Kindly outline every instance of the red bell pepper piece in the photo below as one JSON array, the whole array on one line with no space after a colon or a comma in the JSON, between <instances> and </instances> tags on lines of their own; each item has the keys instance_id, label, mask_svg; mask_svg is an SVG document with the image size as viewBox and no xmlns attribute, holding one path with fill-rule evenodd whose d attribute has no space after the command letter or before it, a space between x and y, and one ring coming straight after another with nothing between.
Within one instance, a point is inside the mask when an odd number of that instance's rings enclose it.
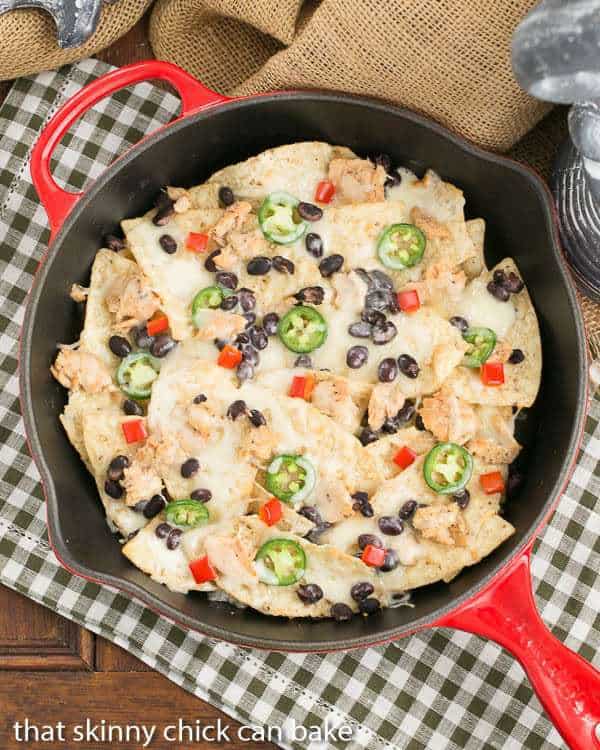
<instances>
[{"instance_id":1,"label":"red bell pepper piece","mask_svg":"<svg viewBox=\"0 0 600 750\"><path fill-rule=\"evenodd\" d=\"M242 360L242 353L236 348L230 345L225 345L221 351L217 360L217 364L224 368L231 369L235 368Z\"/></svg>"},{"instance_id":2,"label":"red bell pepper piece","mask_svg":"<svg viewBox=\"0 0 600 750\"><path fill-rule=\"evenodd\" d=\"M150 336L153 336L157 334L167 330L169 327L169 321L167 315L161 315L148 321L147 326L147 331Z\"/></svg>"},{"instance_id":3,"label":"red bell pepper piece","mask_svg":"<svg viewBox=\"0 0 600 750\"><path fill-rule=\"evenodd\" d=\"M488 494L503 493L505 485L503 477L499 471L495 471L486 474L480 475L480 484L485 493Z\"/></svg>"},{"instance_id":4,"label":"red bell pepper piece","mask_svg":"<svg viewBox=\"0 0 600 750\"><path fill-rule=\"evenodd\" d=\"M200 584L215 580L217 577L217 573L211 565L207 556L202 557L189 563L189 568L197 584Z\"/></svg>"},{"instance_id":5,"label":"red bell pepper piece","mask_svg":"<svg viewBox=\"0 0 600 750\"><path fill-rule=\"evenodd\" d=\"M398 304L401 310L408 313L416 312L420 307L420 301L417 289L410 290L399 292L397 295Z\"/></svg>"},{"instance_id":6,"label":"red bell pepper piece","mask_svg":"<svg viewBox=\"0 0 600 750\"><path fill-rule=\"evenodd\" d=\"M481 368L481 379L484 385L489 386L500 386L505 383L503 362L485 362Z\"/></svg>"},{"instance_id":7,"label":"red bell pepper piece","mask_svg":"<svg viewBox=\"0 0 600 750\"><path fill-rule=\"evenodd\" d=\"M307 401L309 401L315 385L315 379L313 375L307 375L305 376L294 376L290 388L289 393L289 397L302 398Z\"/></svg>"},{"instance_id":8,"label":"red bell pepper piece","mask_svg":"<svg viewBox=\"0 0 600 750\"><path fill-rule=\"evenodd\" d=\"M335 193L335 186L331 181L327 180L323 180L318 183L315 194L315 201L321 203L330 203Z\"/></svg>"},{"instance_id":9,"label":"red bell pepper piece","mask_svg":"<svg viewBox=\"0 0 600 750\"><path fill-rule=\"evenodd\" d=\"M272 526L278 522L281 518L283 513L281 502L277 498L273 498L263 505L262 505L259 511L259 516L264 523L268 526Z\"/></svg>"},{"instance_id":10,"label":"red bell pepper piece","mask_svg":"<svg viewBox=\"0 0 600 750\"><path fill-rule=\"evenodd\" d=\"M148 437L146 426L145 419L139 418L138 419L123 421L121 424L122 429L125 439L128 444L142 441Z\"/></svg>"},{"instance_id":11,"label":"red bell pepper piece","mask_svg":"<svg viewBox=\"0 0 600 750\"><path fill-rule=\"evenodd\" d=\"M373 567L380 567L384 562L386 553L384 549L376 547L372 545L368 545L364 548L361 559L366 565Z\"/></svg>"},{"instance_id":12,"label":"red bell pepper piece","mask_svg":"<svg viewBox=\"0 0 600 750\"><path fill-rule=\"evenodd\" d=\"M186 240L186 248L190 251L199 253L206 251L208 246L209 236L207 233L200 233L190 232Z\"/></svg>"},{"instance_id":13,"label":"red bell pepper piece","mask_svg":"<svg viewBox=\"0 0 600 750\"><path fill-rule=\"evenodd\" d=\"M398 466L403 470L405 469L413 463L417 455L416 453L407 446L403 446L396 454L393 459L394 463Z\"/></svg>"}]
</instances>

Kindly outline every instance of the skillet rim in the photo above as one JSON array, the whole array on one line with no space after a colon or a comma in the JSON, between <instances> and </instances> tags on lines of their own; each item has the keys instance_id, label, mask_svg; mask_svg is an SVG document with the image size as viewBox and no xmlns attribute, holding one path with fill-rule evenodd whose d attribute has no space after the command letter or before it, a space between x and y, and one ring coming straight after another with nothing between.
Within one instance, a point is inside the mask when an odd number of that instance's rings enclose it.
<instances>
[{"instance_id":1,"label":"skillet rim","mask_svg":"<svg viewBox=\"0 0 600 750\"><path fill-rule=\"evenodd\" d=\"M556 209L549 188L534 170L507 157L487 151L421 114L368 97L324 91L283 91L238 98L216 103L171 122L141 140L116 159L89 187L73 207L49 245L36 270L28 297L21 333L19 353L19 395L29 452L40 474L45 499L49 541L60 563L72 574L97 583L108 585L136 598L152 610L178 624L206 636L244 647L286 652L330 652L363 648L396 640L430 626L452 612L456 612L480 593L529 547L548 520L569 480L583 435L588 402L587 349L583 317L561 245ZM258 102L280 100L336 102L383 112L432 131L458 149L482 161L503 166L528 182L543 206L546 227L551 239L551 249L558 266L573 318L577 340L577 405L567 451L563 458L560 472L546 500L524 534L522 542L510 554L506 554L476 583L434 613L417 618L408 625L382 629L375 639L371 635L316 642L279 639L249 637L222 627L201 623L132 582L118 576L101 573L74 560L62 539L57 512L58 501L51 472L46 463L42 446L35 427L33 399L29 377L32 334L38 305L54 257L79 214L92 203L96 195L131 160L138 157L166 135L211 117L214 112L251 106Z\"/></svg>"}]
</instances>

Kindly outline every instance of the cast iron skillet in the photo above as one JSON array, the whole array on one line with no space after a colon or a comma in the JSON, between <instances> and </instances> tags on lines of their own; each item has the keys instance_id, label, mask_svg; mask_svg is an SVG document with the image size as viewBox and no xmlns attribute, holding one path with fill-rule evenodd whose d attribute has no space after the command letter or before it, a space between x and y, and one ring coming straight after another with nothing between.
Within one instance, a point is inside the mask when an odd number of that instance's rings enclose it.
<instances>
[{"instance_id":1,"label":"cast iron skillet","mask_svg":"<svg viewBox=\"0 0 600 750\"><path fill-rule=\"evenodd\" d=\"M535 535L547 519L569 477L581 439L587 396L585 333L572 285L563 267L548 193L540 180L522 166L476 148L436 124L410 112L373 101L333 93L283 92L232 101L216 94L173 65L152 61L119 69L95 81L68 101L45 128L32 154L32 177L49 217L53 241L31 293L23 329L20 374L24 416L31 449L42 476L47 496L49 529L54 550L66 567L78 575L117 587L178 622L210 636L250 647L287 651L327 651L367 646L396 639L427 626L450 626L488 636L510 650L522 662L543 703L572 748L599 748L600 684L596 670L553 638L536 613L530 582L529 560ZM208 603L199 593L186 596L169 592L129 564L106 525L94 483L66 439L57 418L65 402L65 392L48 374L57 343L77 340L81 324L68 294L73 281L85 281L104 233L115 231L121 219L145 213L164 184L187 185L201 183L212 171L274 146L300 140L319 140L346 145L361 154L385 151L395 160L421 174L427 165L464 190L470 215L486 217L486 255L489 265L510 254L516 259L533 298L541 326L545 366L541 392L533 412L534 434L529 436L525 467L527 480L519 498L507 507L507 516L518 531L487 559L460 574L454 581L415 591L413 608L390 609L367 619L356 617L349 623L288 621ZM182 115L118 159L84 194L70 194L58 187L49 171L50 155L72 123L97 101L122 87L146 79L162 79L177 88L182 100Z\"/></svg>"}]
</instances>

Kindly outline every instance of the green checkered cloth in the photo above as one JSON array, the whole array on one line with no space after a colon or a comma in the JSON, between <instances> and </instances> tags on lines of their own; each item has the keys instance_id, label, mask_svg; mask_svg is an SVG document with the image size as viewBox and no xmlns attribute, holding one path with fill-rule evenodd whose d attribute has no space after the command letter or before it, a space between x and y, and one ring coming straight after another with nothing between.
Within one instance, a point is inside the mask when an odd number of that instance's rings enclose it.
<instances>
[{"instance_id":1,"label":"green checkered cloth","mask_svg":"<svg viewBox=\"0 0 600 750\"><path fill-rule=\"evenodd\" d=\"M565 746L545 716L519 665L497 645L466 633L443 630L426 631L386 646L332 655L290 655L244 650L186 631L111 588L88 582L63 570L49 547L39 475L27 451L18 398L17 360L19 335L26 295L48 240L47 220L30 180L28 157L39 131L62 103L87 82L110 69L103 63L89 59L76 65L16 81L0 111L0 227L1 239L0 340L1 416L0 479L0 581L126 649L180 685L244 723L272 726L346 724L355 729L352 741L339 745L351 750L397 748L409 750L556 749ZM545 620L567 645L600 666L600 618L598 614L599 518L600 399L592 403L579 464L552 520L539 541L532 561L538 605ZM172 116L179 104L175 97L146 83L105 99L67 135L57 156L56 177L77 189L99 174L117 154ZM282 746L315 750L324 744L289 742Z\"/></svg>"}]
</instances>

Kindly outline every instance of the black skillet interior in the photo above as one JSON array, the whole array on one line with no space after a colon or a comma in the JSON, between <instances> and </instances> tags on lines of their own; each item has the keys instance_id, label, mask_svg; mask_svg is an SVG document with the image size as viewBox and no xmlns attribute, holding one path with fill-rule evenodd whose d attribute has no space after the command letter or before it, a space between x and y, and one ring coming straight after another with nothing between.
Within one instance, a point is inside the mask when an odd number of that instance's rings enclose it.
<instances>
[{"instance_id":1,"label":"black skillet interior","mask_svg":"<svg viewBox=\"0 0 600 750\"><path fill-rule=\"evenodd\" d=\"M218 638L264 648L299 650L348 648L395 637L436 619L480 588L532 534L560 490L574 451L584 409L584 358L582 326L572 290L558 258L548 199L540 182L522 167L479 151L422 118L385 105L333 94L298 93L269 96L233 103L190 117L147 140L111 167L91 188L64 224L37 279L25 324L22 355L22 391L28 434L47 489L49 526L56 550L66 564L80 574L118 586L184 624ZM72 281L85 282L103 234L117 230L119 220L146 212L160 188L166 184L189 185L200 183L214 170L276 145L303 140L320 140L346 145L363 155L381 151L390 153L394 161L421 174L429 166L465 191L468 215L487 219L486 256L489 265L509 254L516 259L536 305L542 334L545 366L542 389L534 411L526 465L527 479L521 494L505 511L518 532L481 564L466 570L448 585L436 584L414 593L414 608L396 608L367 619L357 618L342 627L330 621L305 622L266 617L249 609L232 612L228 606L207 603L201 594L178 595L155 583L128 563L107 527L93 482L66 438L57 419L65 401L65 392L47 373L57 343L77 340L81 322L68 295Z\"/></svg>"}]
</instances>

